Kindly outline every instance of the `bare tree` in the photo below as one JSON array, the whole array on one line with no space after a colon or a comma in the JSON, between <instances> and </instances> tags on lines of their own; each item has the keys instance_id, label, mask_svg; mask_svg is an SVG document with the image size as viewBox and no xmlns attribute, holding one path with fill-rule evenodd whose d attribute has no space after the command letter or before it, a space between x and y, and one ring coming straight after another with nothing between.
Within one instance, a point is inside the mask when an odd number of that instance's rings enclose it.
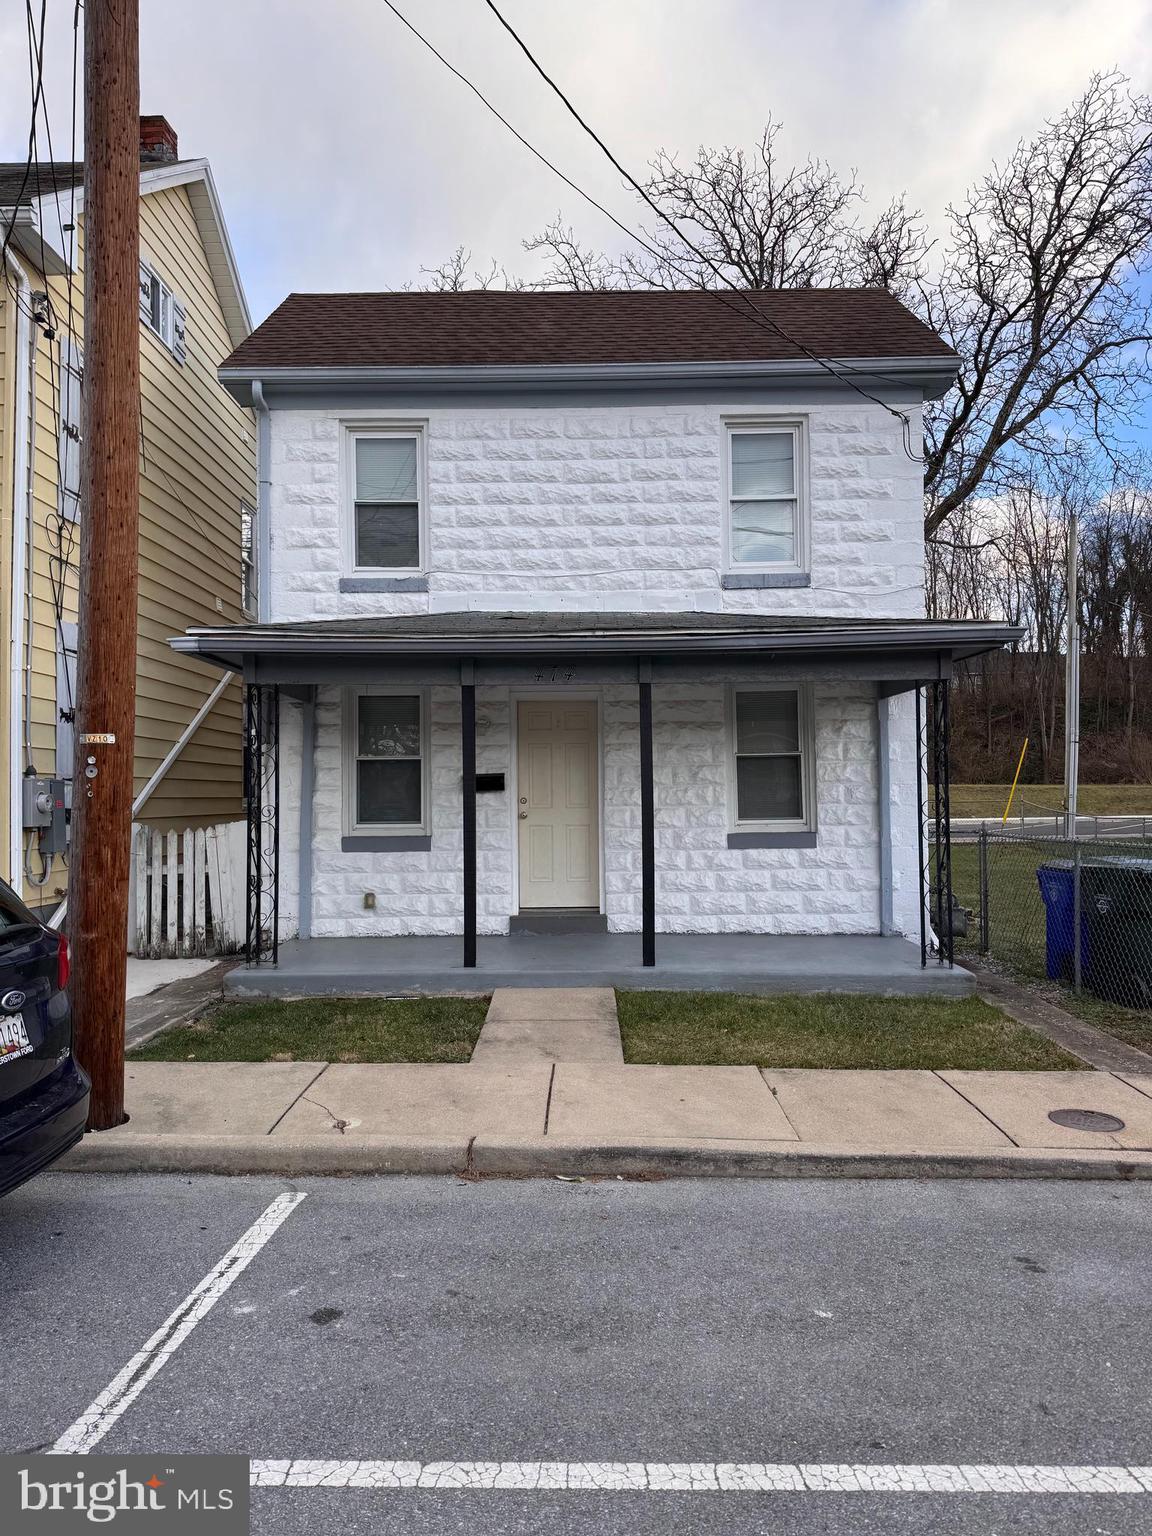
<instances>
[{"instance_id":1,"label":"bare tree","mask_svg":"<svg viewBox=\"0 0 1152 1536\"><path fill-rule=\"evenodd\" d=\"M613 257L584 244L561 216L523 245L547 262L537 286L574 289L878 285L894 291L953 345L963 360L957 388L925 410L926 532L930 537L977 495L1003 494L1017 482L1021 456L1078 454L1085 435L1120 464L1123 429L1146 394L1152 320L1144 279L1152 262L1152 98L1132 92L1122 74L1094 75L1082 97L983 178L949 214L948 234L938 253L928 244L919 214L898 197L870 224L861 222L862 192L854 173L845 178L820 159L789 167L779 154L779 125L770 119L753 150L701 147L690 166L662 150L651 163L646 193L684 234L682 238L640 201L642 243ZM450 269L443 287L460 286L467 257Z\"/></svg>"},{"instance_id":2,"label":"bare tree","mask_svg":"<svg viewBox=\"0 0 1152 1536\"><path fill-rule=\"evenodd\" d=\"M571 226L565 225L559 213L553 222L538 235L521 242L526 252L543 254L548 263L538 286L544 289L587 291L620 287L618 268L606 255L580 243Z\"/></svg>"},{"instance_id":3,"label":"bare tree","mask_svg":"<svg viewBox=\"0 0 1152 1536\"><path fill-rule=\"evenodd\" d=\"M434 268L421 267L420 272L429 280L420 286L426 291L439 292L458 292L494 289L521 289L526 285L499 267L493 258L487 270L474 269L469 273L472 252L460 244L445 262Z\"/></svg>"},{"instance_id":4,"label":"bare tree","mask_svg":"<svg viewBox=\"0 0 1152 1536\"><path fill-rule=\"evenodd\" d=\"M978 491L988 492L1019 452L1053 453L1068 430L1086 431L1115 456L1118 430L1145 394L1152 318L1138 280L1152 262L1152 98L1131 93L1123 76L1095 75L1083 97L990 173L950 215L951 240L938 281L918 284L921 313L956 349L964 361L956 390L926 413L926 531L930 534Z\"/></svg>"},{"instance_id":5,"label":"bare tree","mask_svg":"<svg viewBox=\"0 0 1152 1536\"><path fill-rule=\"evenodd\" d=\"M643 204L643 243L614 259L581 244L560 217L523 245L527 251L548 257L545 286L580 288L675 288L733 286L752 289L909 283L919 276L926 246L918 215L896 199L871 226L861 227L857 213L863 197L854 172L845 180L826 162L810 158L800 167L782 163L776 146L781 125L770 118L751 154L738 147L699 148L694 163L684 167L674 155L662 150L652 160L644 191L684 235L652 217L650 205Z\"/></svg>"}]
</instances>

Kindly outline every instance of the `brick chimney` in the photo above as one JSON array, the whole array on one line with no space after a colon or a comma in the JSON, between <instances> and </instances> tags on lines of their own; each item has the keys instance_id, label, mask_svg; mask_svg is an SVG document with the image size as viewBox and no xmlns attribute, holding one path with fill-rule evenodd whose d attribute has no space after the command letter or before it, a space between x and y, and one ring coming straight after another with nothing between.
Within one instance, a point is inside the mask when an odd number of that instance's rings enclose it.
<instances>
[{"instance_id":1,"label":"brick chimney","mask_svg":"<svg viewBox=\"0 0 1152 1536\"><path fill-rule=\"evenodd\" d=\"M143 161L155 163L169 163L178 160L178 135L163 115L140 116L139 124L140 156Z\"/></svg>"}]
</instances>

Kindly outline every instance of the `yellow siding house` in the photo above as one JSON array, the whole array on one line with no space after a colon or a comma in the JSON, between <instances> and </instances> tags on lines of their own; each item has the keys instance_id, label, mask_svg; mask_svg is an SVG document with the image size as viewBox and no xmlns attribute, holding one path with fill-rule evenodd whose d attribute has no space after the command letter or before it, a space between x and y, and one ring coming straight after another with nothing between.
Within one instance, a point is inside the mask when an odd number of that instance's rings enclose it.
<instances>
[{"instance_id":1,"label":"yellow siding house","mask_svg":"<svg viewBox=\"0 0 1152 1536\"><path fill-rule=\"evenodd\" d=\"M237 622L255 610L250 517L256 502L254 420L219 386L215 370L252 329L208 162L178 157L176 136L163 117L141 120L140 237L141 483L135 777L138 821L163 829L208 826L242 815L241 703L239 682L169 648L167 640L191 626ZM66 803L76 765L73 732L83 410L84 286L82 165L0 165L0 228L5 238L4 283L0 291L0 622L5 663L0 672L0 745L7 791L0 799L0 870L36 908L55 908L67 887L67 820L32 803L40 780L62 780Z\"/></svg>"}]
</instances>

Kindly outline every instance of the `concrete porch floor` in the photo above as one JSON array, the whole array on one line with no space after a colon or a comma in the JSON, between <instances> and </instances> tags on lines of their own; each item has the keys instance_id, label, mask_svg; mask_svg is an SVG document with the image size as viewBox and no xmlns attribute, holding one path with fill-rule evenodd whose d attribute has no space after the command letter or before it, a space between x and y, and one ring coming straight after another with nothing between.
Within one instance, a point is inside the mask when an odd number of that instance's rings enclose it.
<instances>
[{"instance_id":1,"label":"concrete porch floor","mask_svg":"<svg viewBox=\"0 0 1152 1536\"><path fill-rule=\"evenodd\" d=\"M617 987L626 989L728 991L751 993L839 992L954 997L972 994L975 981L966 970L931 964L922 969L918 946L902 938L873 936L657 935L655 968L643 968L639 934L592 934L549 936L522 934L479 938L477 968L466 970L462 964L462 940L457 937L323 938L284 942L277 966L238 967L226 976L225 991L232 995L295 996L408 995L490 991L498 987Z\"/></svg>"}]
</instances>

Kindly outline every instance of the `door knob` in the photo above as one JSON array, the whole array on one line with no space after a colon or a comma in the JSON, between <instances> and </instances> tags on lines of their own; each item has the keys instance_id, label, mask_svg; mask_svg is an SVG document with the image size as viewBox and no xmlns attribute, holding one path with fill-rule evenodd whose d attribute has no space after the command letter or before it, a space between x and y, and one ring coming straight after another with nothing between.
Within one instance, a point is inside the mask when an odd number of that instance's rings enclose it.
<instances>
[{"instance_id":1,"label":"door knob","mask_svg":"<svg viewBox=\"0 0 1152 1536\"><path fill-rule=\"evenodd\" d=\"M528 811L521 810L519 813L519 819L528 819Z\"/></svg>"}]
</instances>

